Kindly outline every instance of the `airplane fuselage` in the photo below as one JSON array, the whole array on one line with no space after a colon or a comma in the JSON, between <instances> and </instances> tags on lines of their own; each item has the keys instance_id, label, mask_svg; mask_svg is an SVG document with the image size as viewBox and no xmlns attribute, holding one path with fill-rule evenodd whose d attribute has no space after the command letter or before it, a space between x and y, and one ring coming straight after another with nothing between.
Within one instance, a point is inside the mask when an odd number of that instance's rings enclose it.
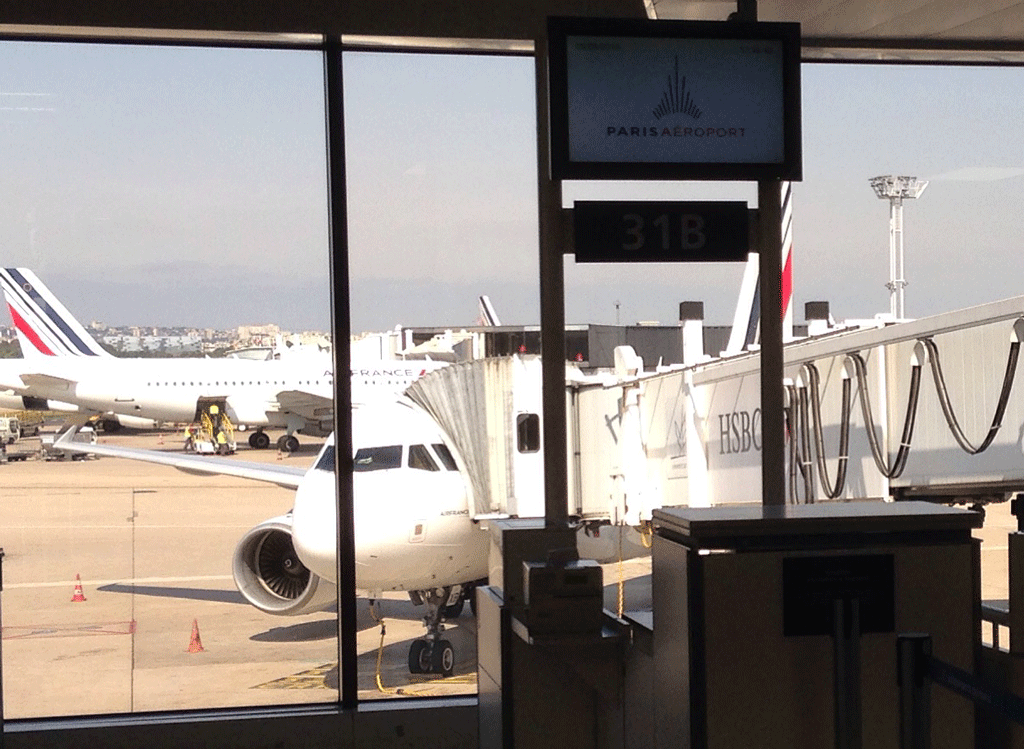
<instances>
[{"instance_id":1,"label":"airplane fuselage","mask_svg":"<svg viewBox=\"0 0 1024 749\"><path fill-rule=\"evenodd\" d=\"M189 422L195 418L198 402L223 402L233 423L257 427L285 428L314 436L327 436L332 430L334 384L332 359L326 354L290 360L202 359L133 359L86 357L50 357L0 362L0 385L11 394L73 404L86 411L117 414L167 422ZM375 361L352 365L353 403L393 398L418 377L444 364L440 362Z\"/></svg>"},{"instance_id":2,"label":"airplane fuselage","mask_svg":"<svg viewBox=\"0 0 1024 749\"><path fill-rule=\"evenodd\" d=\"M42 398L72 403L88 410L119 413L161 421L186 422L194 419L198 402L202 400L224 400L232 422L255 426L288 427L288 414L281 404L281 394L293 392L310 396L310 400L322 400L320 418L309 421L324 421L323 435L329 433L332 426L333 371L330 359L324 355L318 362L256 361L236 359L114 359L83 357L56 357L44 360L35 359L8 365L6 370L18 379L13 381L10 375L3 378L4 385L15 385L14 391Z\"/></svg>"}]
</instances>

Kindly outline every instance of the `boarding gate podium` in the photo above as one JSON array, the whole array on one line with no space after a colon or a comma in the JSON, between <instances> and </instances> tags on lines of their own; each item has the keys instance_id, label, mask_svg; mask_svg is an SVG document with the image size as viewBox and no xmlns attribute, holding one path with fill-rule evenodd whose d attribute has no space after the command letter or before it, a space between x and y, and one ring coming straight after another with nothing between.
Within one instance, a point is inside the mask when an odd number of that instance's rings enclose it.
<instances>
[{"instance_id":1,"label":"boarding gate podium","mask_svg":"<svg viewBox=\"0 0 1024 749\"><path fill-rule=\"evenodd\" d=\"M756 746L763 749L896 748L900 744L895 634L905 632L931 632L935 656L974 674L980 635L980 549L970 530L982 524L980 513L921 502L890 503L874 501L807 505L661 509L654 513L653 582L653 720L656 746L719 749ZM933 747L974 747L974 708L970 702L950 693L936 692L931 706Z\"/></svg>"}]
</instances>

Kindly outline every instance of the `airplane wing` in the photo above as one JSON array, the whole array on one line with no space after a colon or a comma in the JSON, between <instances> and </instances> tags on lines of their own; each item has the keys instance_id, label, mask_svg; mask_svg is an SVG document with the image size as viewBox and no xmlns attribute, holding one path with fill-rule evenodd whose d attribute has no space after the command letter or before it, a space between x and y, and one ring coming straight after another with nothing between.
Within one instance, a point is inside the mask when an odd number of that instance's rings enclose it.
<instances>
[{"instance_id":1,"label":"airplane wing","mask_svg":"<svg viewBox=\"0 0 1024 749\"><path fill-rule=\"evenodd\" d=\"M53 448L66 451L91 454L135 460L171 466L188 473L232 476L275 484L287 488L297 488L302 478L308 472L306 468L241 461L211 456L176 454L158 451L72 441L78 427L72 427L65 431L54 443Z\"/></svg>"},{"instance_id":2,"label":"airplane wing","mask_svg":"<svg viewBox=\"0 0 1024 749\"><path fill-rule=\"evenodd\" d=\"M22 372L16 373L4 371L0 376L0 387L20 392L33 388L44 389L48 391L71 392L77 383L73 380L42 373L28 373Z\"/></svg>"},{"instance_id":3,"label":"airplane wing","mask_svg":"<svg viewBox=\"0 0 1024 749\"><path fill-rule=\"evenodd\" d=\"M280 411L293 413L297 414L310 421L321 421L330 420L333 416L334 408L333 399L318 394L300 390L288 390L279 392L276 397Z\"/></svg>"}]
</instances>

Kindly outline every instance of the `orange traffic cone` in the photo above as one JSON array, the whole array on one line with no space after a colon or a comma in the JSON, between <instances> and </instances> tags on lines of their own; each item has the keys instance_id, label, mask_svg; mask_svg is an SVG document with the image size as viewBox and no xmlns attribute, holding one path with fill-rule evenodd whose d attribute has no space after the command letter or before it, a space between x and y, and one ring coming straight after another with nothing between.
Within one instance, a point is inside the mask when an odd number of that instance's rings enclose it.
<instances>
[{"instance_id":1,"label":"orange traffic cone","mask_svg":"<svg viewBox=\"0 0 1024 749\"><path fill-rule=\"evenodd\" d=\"M80 578L80 575L76 573L76 581L73 596L70 602L83 602L87 600L84 595Z\"/></svg>"},{"instance_id":2,"label":"orange traffic cone","mask_svg":"<svg viewBox=\"0 0 1024 749\"><path fill-rule=\"evenodd\" d=\"M193 619L191 637L187 652L194 653L203 652L204 648L201 642L197 620Z\"/></svg>"}]
</instances>

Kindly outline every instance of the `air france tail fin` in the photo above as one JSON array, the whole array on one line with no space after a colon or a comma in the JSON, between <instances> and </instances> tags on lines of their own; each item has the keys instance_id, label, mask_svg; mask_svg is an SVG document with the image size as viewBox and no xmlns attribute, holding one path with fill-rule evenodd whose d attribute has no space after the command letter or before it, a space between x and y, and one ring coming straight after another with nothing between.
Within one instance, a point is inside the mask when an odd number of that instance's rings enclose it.
<instances>
[{"instance_id":1,"label":"air france tail fin","mask_svg":"<svg viewBox=\"0 0 1024 749\"><path fill-rule=\"evenodd\" d=\"M0 282L21 346L23 357L28 358L44 356L110 356L30 269L22 268L7 268L0 270Z\"/></svg>"},{"instance_id":2,"label":"air france tail fin","mask_svg":"<svg viewBox=\"0 0 1024 749\"><path fill-rule=\"evenodd\" d=\"M760 296L759 253L750 253L745 268L728 344L725 353L730 354L740 353L752 345L760 343ZM782 295L781 304L783 341L793 340L792 279L792 249L793 245L792 222L792 191L790 182L782 182L781 189L782 285Z\"/></svg>"},{"instance_id":3,"label":"air france tail fin","mask_svg":"<svg viewBox=\"0 0 1024 749\"><path fill-rule=\"evenodd\" d=\"M494 327L501 326L501 322L488 296L484 295L478 298L479 313L477 323L482 326L489 327Z\"/></svg>"}]
</instances>

